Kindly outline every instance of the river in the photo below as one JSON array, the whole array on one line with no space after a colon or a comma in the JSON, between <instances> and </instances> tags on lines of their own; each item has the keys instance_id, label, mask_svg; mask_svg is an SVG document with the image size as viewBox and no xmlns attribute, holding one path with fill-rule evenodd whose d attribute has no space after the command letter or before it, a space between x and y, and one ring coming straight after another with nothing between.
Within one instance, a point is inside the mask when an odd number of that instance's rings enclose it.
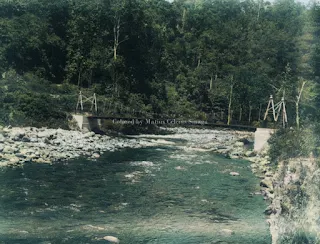
<instances>
[{"instance_id":1,"label":"river","mask_svg":"<svg viewBox=\"0 0 320 244\"><path fill-rule=\"evenodd\" d=\"M267 205L261 196L249 194L259 191L259 180L252 174L247 161L227 159L211 152L185 151L175 145L132 149L124 149L104 154L95 161L80 158L70 161L47 164L28 163L21 167L11 168L5 167L0 169L0 243L11 244L40 243L44 244L55 243L108 243L100 238L107 235L119 237L120 243L137 244L204 244L221 243L257 244L272 243L269 231L263 212ZM231 171L239 172L240 176L230 176Z\"/></svg>"}]
</instances>

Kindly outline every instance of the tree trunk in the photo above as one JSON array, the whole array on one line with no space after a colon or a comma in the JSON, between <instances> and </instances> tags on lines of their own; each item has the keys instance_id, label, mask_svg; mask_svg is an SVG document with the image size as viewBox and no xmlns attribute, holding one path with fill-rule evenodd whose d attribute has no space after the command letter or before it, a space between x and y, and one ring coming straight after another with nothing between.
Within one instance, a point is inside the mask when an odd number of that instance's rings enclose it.
<instances>
[{"instance_id":1,"label":"tree trunk","mask_svg":"<svg viewBox=\"0 0 320 244\"><path fill-rule=\"evenodd\" d=\"M231 78L231 82L232 82L230 86L230 94L229 98L228 113L228 119L227 124L230 125L232 117L231 119L231 109L232 103L233 87L233 75Z\"/></svg>"},{"instance_id":2,"label":"tree trunk","mask_svg":"<svg viewBox=\"0 0 320 244\"><path fill-rule=\"evenodd\" d=\"M114 60L118 59L117 58L117 51L119 44L120 27L120 18L121 17L117 16L115 18L116 20L115 21L113 30L114 34L114 38L113 53Z\"/></svg>"},{"instance_id":3,"label":"tree trunk","mask_svg":"<svg viewBox=\"0 0 320 244\"><path fill-rule=\"evenodd\" d=\"M298 96L296 96L295 107L296 105L296 126L299 130L300 124L299 108L299 104L301 97L304 87L307 82L308 81L303 81L303 82L300 89L298 91Z\"/></svg>"},{"instance_id":4,"label":"tree trunk","mask_svg":"<svg viewBox=\"0 0 320 244\"><path fill-rule=\"evenodd\" d=\"M197 67L198 69L201 63L201 55L200 53L198 57Z\"/></svg>"},{"instance_id":5,"label":"tree trunk","mask_svg":"<svg viewBox=\"0 0 320 244\"><path fill-rule=\"evenodd\" d=\"M182 33L184 33L185 24L186 20L186 15L187 11L185 7L183 10L182 19Z\"/></svg>"},{"instance_id":6,"label":"tree trunk","mask_svg":"<svg viewBox=\"0 0 320 244\"><path fill-rule=\"evenodd\" d=\"M296 109L296 126L299 130L300 123L299 108L299 102L297 102L295 103Z\"/></svg>"}]
</instances>

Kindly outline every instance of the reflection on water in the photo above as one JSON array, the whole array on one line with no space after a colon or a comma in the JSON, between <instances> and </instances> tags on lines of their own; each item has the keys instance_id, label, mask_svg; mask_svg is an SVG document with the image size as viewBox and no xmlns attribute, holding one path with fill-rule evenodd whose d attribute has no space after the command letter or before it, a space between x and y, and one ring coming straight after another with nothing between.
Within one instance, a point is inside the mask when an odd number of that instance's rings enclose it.
<instances>
[{"instance_id":1,"label":"reflection on water","mask_svg":"<svg viewBox=\"0 0 320 244\"><path fill-rule=\"evenodd\" d=\"M207 152L187 152L172 148L150 148L146 149L129 149L105 154L98 161L90 161L82 159L50 165L40 164L27 164L22 168L0 169L0 243L107 243L101 237L108 235L117 236L122 243L178 244L199 243L271 243L263 211L266 206L261 196L251 197L249 193L257 190L257 179L251 174L246 162L226 159ZM241 175L235 177L229 175L229 171L237 171Z\"/></svg>"}]
</instances>

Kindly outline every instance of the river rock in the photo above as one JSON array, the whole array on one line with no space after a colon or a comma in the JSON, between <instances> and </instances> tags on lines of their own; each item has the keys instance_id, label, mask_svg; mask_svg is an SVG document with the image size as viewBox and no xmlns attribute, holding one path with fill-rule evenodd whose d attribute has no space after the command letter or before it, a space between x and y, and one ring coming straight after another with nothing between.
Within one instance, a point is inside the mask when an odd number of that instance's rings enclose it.
<instances>
[{"instance_id":1,"label":"river rock","mask_svg":"<svg viewBox=\"0 0 320 244\"><path fill-rule=\"evenodd\" d=\"M251 157L255 156L255 152L250 150L248 151L246 151L244 155L247 157Z\"/></svg>"},{"instance_id":2,"label":"river rock","mask_svg":"<svg viewBox=\"0 0 320 244\"><path fill-rule=\"evenodd\" d=\"M15 149L12 147L8 145L3 148L3 153L10 154L14 153Z\"/></svg>"},{"instance_id":3,"label":"river rock","mask_svg":"<svg viewBox=\"0 0 320 244\"><path fill-rule=\"evenodd\" d=\"M37 141L39 140L35 137L31 137L29 138L30 142L35 143L39 142Z\"/></svg>"},{"instance_id":4,"label":"river rock","mask_svg":"<svg viewBox=\"0 0 320 244\"><path fill-rule=\"evenodd\" d=\"M0 143L1 143L5 142L5 138L3 134L0 134Z\"/></svg>"},{"instance_id":5,"label":"river rock","mask_svg":"<svg viewBox=\"0 0 320 244\"><path fill-rule=\"evenodd\" d=\"M266 171L265 174L266 177L273 177L273 173L270 171Z\"/></svg>"},{"instance_id":6,"label":"river rock","mask_svg":"<svg viewBox=\"0 0 320 244\"><path fill-rule=\"evenodd\" d=\"M274 209L273 205L270 205L265 209L264 214L268 215L275 214L277 212L275 208Z\"/></svg>"},{"instance_id":7,"label":"river rock","mask_svg":"<svg viewBox=\"0 0 320 244\"><path fill-rule=\"evenodd\" d=\"M178 170L184 170L182 171L186 170L184 167L180 166L176 166L175 169Z\"/></svg>"},{"instance_id":8,"label":"river rock","mask_svg":"<svg viewBox=\"0 0 320 244\"><path fill-rule=\"evenodd\" d=\"M260 186L270 188L268 189L273 189L273 184L271 179L268 179L267 178L263 179L260 183Z\"/></svg>"},{"instance_id":9,"label":"river rock","mask_svg":"<svg viewBox=\"0 0 320 244\"><path fill-rule=\"evenodd\" d=\"M54 136L55 133L45 130L41 131L40 130L37 134L37 137L40 138L49 138L50 136Z\"/></svg>"},{"instance_id":10,"label":"river rock","mask_svg":"<svg viewBox=\"0 0 320 244\"><path fill-rule=\"evenodd\" d=\"M233 176L238 176L241 175L237 172L230 172L229 174Z\"/></svg>"},{"instance_id":11,"label":"river rock","mask_svg":"<svg viewBox=\"0 0 320 244\"><path fill-rule=\"evenodd\" d=\"M97 153L93 153L92 156L92 158L99 158L100 156L101 155Z\"/></svg>"},{"instance_id":12,"label":"river rock","mask_svg":"<svg viewBox=\"0 0 320 244\"><path fill-rule=\"evenodd\" d=\"M18 141L20 140L25 136L25 132L21 130L20 130L13 132L13 134L11 136L11 137L14 141Z\"/></svg>"},{"instance_id":13,"label":"river rock","mask_svg":"<svg viewBox=\"0 0 320 244\"><path fill-rule=\"evenodd\" d=\"M15 156L19 158L26 158L26 155L21 153L16 153Z\"/></svg>"},{"instance_id":14,"label":"river rock","mask_svg":"<svg viewBox=\"0 0 320 244\"><path fill-rule=\"evenodd\" d=\"M240 141L237 141L234 145L234 146L239 147L243 147L244 145L244 143Z\"/></svg>"},{"instance_id":15,"label":"river rock","mask_svg":"<svg viewBox=\"0 0 320 244\"><path fill-rule=\"evenodd\" d=\"M0 144L0 151L1 153L4 149L4 146Z\"/></svg>"},{"instance_id":16,"label":"river rock","mask_svg":"<svg viewBox=\"0 0 320 244\"><path fill-rule=\"evenodd\" d=\"M234 234L234 231L233 231L229 229L222 229L221 232L221 234L228 236L230 236Z\"/></svg>"},{"instance_id":17,"label":"river rock","mask_svg":"<svg viewBox=\"0 0 320 244\"><path fill-rule=\"evenodd\" d=\"M84 134L83 137L85 138L89 138L95 136L95 133L93 132L88 132Z\"/></svg>"},{"instance_id":18,"label":"river rock","mask_svg":"<svg viewBox=\"0 0 320 244\"><path fill-rule=\"evenodd\" d=\"M120 241L117 237L111 236L104 236L103 239L112 243L120 243Z\"/></svg>"},{"instance_id":19,"label":"river rock","mask_svg":"<svg viewBox=\"0 0 320 244\"><path fill-rule=\"evenodd\" d=\"M20 161L18 157L12 156L14 157L12 157L9 159L10 163L15 164L16 164Z\"/></svg>"},{"instance_id":20,"label":"river rock","mask_svg":"<svg viewBox=\"0 0 320 244\"><path fill-rule=\"evenodd\" d=\"M232 158L234 156L238 156L239 157L243 155L243 150L240 149L242 148L237 148L237 149L231 152L230 153L230 157Z\"/></svg>"},{"instance_id":21,"label":"river rock","mask_svg":"<svg viewBox=\"0 0 320 244\"><path fill-rule=\"evenodd\" d=\"M38 148L45 148L48 146L43 142L39 143L37 145Z\"/></svg>"},{"instance_id":22,"label":"river rock","mask_svg":"<svg viewBox=\"0 0 320 244\"><path fill-rule=\"evenodd\" d=\"M31 141L29 137L25 136L20 140L23 142L30 142Z\"/></svg>"}]
</instances>

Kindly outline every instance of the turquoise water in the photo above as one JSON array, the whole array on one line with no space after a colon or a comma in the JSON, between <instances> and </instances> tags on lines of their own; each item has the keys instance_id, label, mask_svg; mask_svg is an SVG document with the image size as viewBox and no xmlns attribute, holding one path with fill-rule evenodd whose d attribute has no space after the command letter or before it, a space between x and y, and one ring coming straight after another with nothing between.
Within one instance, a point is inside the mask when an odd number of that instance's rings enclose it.
<instances>
[{"instance_id":1,"label":"turquoise water","mask_svg":"<svg viewBox=\"0 0 320 244\"><path fill-rule=\"evenodd\" d=\"M0 168L0 243L44 243L108 243L98 238L108 235L119 237L121 243L137 244L141 243L160 244L253 243L257 244L272 243L263 212L266 206L261 196L252 196L248 194L258 190L258 179L253 176L246 161L227 159L209 152L188 152L172 147L162 148L128 149L105 154L96 161L89 161L83 158L72 161L55 163L51 165L41 164L27 164L21 168ZM230 171L240 172L240 176L234 177L229 175Z\"/></svg>"}]
</instances>

